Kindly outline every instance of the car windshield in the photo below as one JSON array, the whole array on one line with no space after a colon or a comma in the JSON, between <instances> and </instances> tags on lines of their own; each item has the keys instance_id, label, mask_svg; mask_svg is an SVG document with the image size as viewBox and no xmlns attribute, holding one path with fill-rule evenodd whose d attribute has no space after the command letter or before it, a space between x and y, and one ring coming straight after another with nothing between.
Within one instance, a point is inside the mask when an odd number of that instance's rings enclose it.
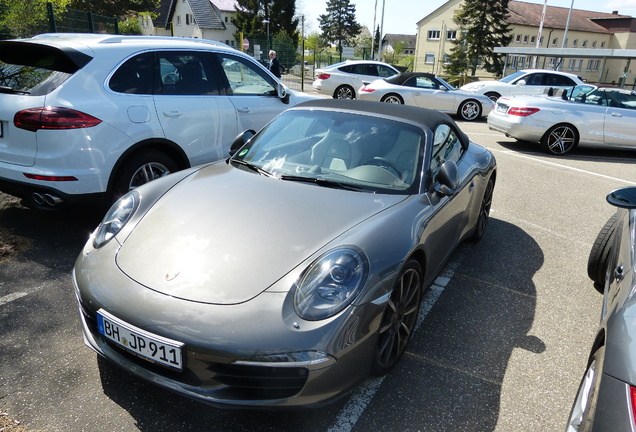
<instances>
[{"instance_id":1,"label":"car windshield","mask_svg":"<svg viewBox=\"0 0 636 432\"><path fill-rule=\"evenodd\" d=\"M576 102L580 102L584 103L586 100L588 95L598 89L594 86L588 85L578 85L571 89L569 95L569 99Z\"/></svg>"},{"instance_id":2,"label":"car windshield","mask_svg":"<svg viewBox=\"0 0 636 432\"><path fill-rule=\"evenodd\" d=\"M369 115L317 110L291 110L282 114L266 127L230 160L237 167L276 177L282 180L309 182L322 186L385 193L409 194L418 189L426 135L424 130L411 124Z\"/></svg>"},{"instance_id":3,"label":"car windshield","mask_svg":"<svg viewBox=\"0 0 636 432\"><path fill-rule=\"evenodd\" d=\"M517 78L522 76L526 74L527 73L522 71L518 71L516 72L506 76L499 80L501 82L507 83L511 82Z\"/></svg>"},{"instance_id":4,"label":"car windshield","mask_svg":"<svg viewBox=\"0 0 636 432\"><path fill-rule=\"evenodd\" d=\"M452 85L447 82L442 78L436 75L435 78L440 82L445 85L448 89L453 90L457 89Z\"/></svg>"}]
</instances>

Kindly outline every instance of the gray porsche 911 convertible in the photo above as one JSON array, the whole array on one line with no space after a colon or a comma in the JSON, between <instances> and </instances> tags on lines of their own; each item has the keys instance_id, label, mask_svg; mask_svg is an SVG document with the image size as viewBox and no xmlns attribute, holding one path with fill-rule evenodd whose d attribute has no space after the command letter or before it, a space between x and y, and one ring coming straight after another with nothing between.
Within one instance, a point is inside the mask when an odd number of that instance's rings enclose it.
<instances>
[{"instance_id":1,"label":"gray porsche 911 convertible","mask_svg":"<svg viewBox=\"0 0 636 432\"><path fill-rule=\"evenodd\" d=\"M78 257L73 274L85 341L89 347L129 372L171 390L216 406L269 407L314 406L332 401L360 384L369 374L385 374L398 362L414 330L422 296L455 248L465 239L479 240L486 230L496 177L496 161L490 152L469 140L448 115L415 107L358 101L320 100L301 104L282 113L257 134L244 133L233 143L229 159L175 173L132 190L112 206Z\"/></svg>"}]
</instances>

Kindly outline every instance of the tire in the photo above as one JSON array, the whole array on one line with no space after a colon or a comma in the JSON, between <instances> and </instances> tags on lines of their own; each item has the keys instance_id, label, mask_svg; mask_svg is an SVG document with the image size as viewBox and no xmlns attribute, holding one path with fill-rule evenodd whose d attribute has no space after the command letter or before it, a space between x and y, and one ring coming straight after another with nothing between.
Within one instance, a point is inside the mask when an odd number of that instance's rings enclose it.
<instances>
[{"instance_id":1,"label":"tire","mask_svg":"<svg viewBox=\"0 0 636 432\"><path fill-rule=\"evenodd\" d=\"M501 97L498 93L494 92L488 92L484 94L484 95L490 99L495 103L497 102L497 100Z\"/></svg>"},{"instance_id":2,"label":"tire","mask_svg":"<svg viewBox=\"0 0 636 432\"><path fill-rule=\"evenodd\" d=\"M356 97L355 91L351 86L347 85L342 85L335 90L333 98L336 99L355 99Z\"/></svg>"},{"instance_id":3,"label":"tire","mask_svg":"<svg viewBox=\"0 0 636 432\"><path fill-rule=\"evenodd\" d=\"M541 140L541 144L547 152L556 155L562 155L568 153L577 146L579 139L578 131L572 126L568 124L558 124L548 130Z\"/></svg>"},{"instance_id":4,"label":"tire","mask_svg":"<svg viewBox=\"0 0 636 432\"><path fill-rule=\"evenodd\" d=\"M480 103L474 100L466 100L460 104L457 114L464 120L469 121L473 121L478 120L481 116L482 111L482 107Z\"/></svg>"},{"instance_id":5,"label":"tire","mask_svg":"<svg viewBox=\"0 0 636 432\"><path fill-rule=\"evenodd\" d=\"M604 293L605 277L608 265L614 236L618 224L617 215L615 212L607 221L597 236L594 242L588 259L587 270L589 278L594 282L594 286L600 293Z\"/></svg>"},{"instance_id":6,"label":"tire","mask_svg":"<svg viewBox=\"0 0 636 432\"><path fill-rule=\"evenodd\" d=\"M470 239L470 241L475 242L481 240L488 224L490 210L491 208L494 190L495 180L491 177L488 181L482 200L480 207L478 219L476 223L475 230Z\"/></svg>"},{"instance_id":7,"label":"tire","mask_svg":"<svg viewBox=\"0 0 636 432\"><path fill-rule=\"evenodd\" d=\"M384 96L381 100L381 102L397 104L404 104L404 101L402 97L396 94L389 94Z\"/></svg>"},{"instance_id":8,"label":"tire","mask_svg":"<svg viewBox=\"0 0 636 432\"><path fill-rule=\"evenodd\" d=\"M594 354L591 358L587 368L579 386L575 400L570 411L566 428L566 432L586 432L591 431L594 425L594 417L598 400L598 395L600 387L600 382L602 375L605 347L601 346Z\"/></svg>"},{"instance_id":9,"label":"tire","mask_svg":"<svg viewBox=\"0 0 636 432\"><path fill-rule=\"evenodd\" d=\"M122 164L116 175L114 182L113 198L116 199L128 192L148 182L176 171L179 169L177 165L168 155L161 151L157 150L143 150L134 154Z\"/></svg>"},{"instance_id":10,"label":"tire","mask_svg":"<svg viewBox=\"0 0 636 432\"><path fill-rule=\"evenodd\" d=\"M393 287L393 290L383 313L378 332L378 340L372 366L371 373L377 376L386 374L395 366L403 354L407 344L411 337L416 324L421 302L423 281L421 268L418 262L410 259L402 268Z\"/></svg>"}]
</instances>

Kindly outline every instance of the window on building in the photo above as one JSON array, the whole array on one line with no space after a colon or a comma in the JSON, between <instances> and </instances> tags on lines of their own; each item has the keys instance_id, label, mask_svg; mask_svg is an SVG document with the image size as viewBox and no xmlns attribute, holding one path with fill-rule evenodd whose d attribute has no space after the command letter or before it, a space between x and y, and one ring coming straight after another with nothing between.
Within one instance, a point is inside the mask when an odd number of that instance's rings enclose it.
<instances>
[{"instance_id":1,"label":"window on building","mask_svg":"<svg viewBox=\"0 0 636 432\"><path fill-rule=\"evenodd\" d=\"M586 40L585 39L582 43L582 48L587 48L588 41Z\"/></svg>"},{"instance_id":2,"label":"window on building","mask_svg":"<svg viewBox=\"0 0 636 432\"><path fill-rule=\"evenodd\" d=\"M543 36L541 36L539 40L539 45L541 46L543 43Z\"/></svg>"},{"instance_id":3,"label":"window on building","mask_svg":"<svg viewBox=\"0 0 636 432\"><path fill-rule=\"evenodd\" d=\"M596 48L597 43L598 42L594 41L592 43L592 48Z\"/></svg>"},{"instance_id":4,"label":"window on building","mask_svg":"<svg viewBox=\"0 0 636 432\"><path fill-rule=\"evenodd\" d=\"M558 41L558 38L554 38L552 41L552 46L556 46Z\"/></svg>"},{"instance_id":5,"label":"window on building","mask_svg":"<svg viewBox=\"0 0 636 432\"><path fill-rule=\"evenodd\" d=\"M528 35L525 35L523 41L524 44L527 44L529 40L529 39Z\"/></svg>"},{"instance_id":6,"label":"window on building","mask_svg":"<svg viewBox=\"0 0 636 432\"><path fill-rule=\"evenodd\" d=\"M449 40L456 40L457 36L457 32L458 31L449 29L446 33L446 39Z\"/></svg>"},{"instance_id":7,"label":"window on building","mask_svg":"<svg viewBox=\"0 0 636 432\"><path fill-rule=\"evenodd\" d=\"M536 37L534 36L532 36L530 42L530 43L534 45L536 41Z\"/></svg>"},{"instance_id":8,"label":"window on building","mask_svg":"<svg viewBox=\"0 0 636 432\"><path fill-rule=\"evenodd\" d=\"M600 60L598 59L593 59L588 61L587 70L588 71L592 71L596 72L599 70L600 64Z\"/></svg>"},{"instance_id":9,"label":"window on building","mask_svg":"<svg viewBox=\"0 0 636 432\"><path fill-rule=\"evenodd\" d=\"M177 16L176 19L176 25L181 25L181 16Z\"/></svg>"},{"instance_id":10,"label":"window on building","mask_svg":"<svg viewBox=\"0 0 636 432\"><path fill-rule=\"evenodd\" d=\"M441 31L439 30L435 30L428 30L428 39L431 40L439 40Z\"/></svg>"},{"instance_id":11,"label":"window on building","mask_svg":"<svg viewBox=\"0 0 636 432\"><path fill-rule=\"evenodd\" d=\"M185 15L186 19L186 25L194 25L195 23L195 22L194 18L192 14L187 14Z\"/></svg>"},{"instance_id":12,"label":"window on building","mask_svg":"<svg viewBox=\"0 0 636 432\"><path fill-rule=\"evenodd\" d=\"M601 42L601 48L604 48L605 46L605 42Z\"/></svg>"},{"instance_id":13,"label":"window on building","mask_svg":"<svg viewBox=\"0 0 636 432\"><path fill-rule=\"evenodd\" d=\"M521 41L521 36L522 35L518 34L517 33L515 41L516 43L520 43Z\"/></svg>"},{"instance_id":14,"label":"window on building","mask_svg":"<svg viewBox=\"0 0 636 432\"><path fill-rule=\"evenodd\" d=\"M569 59L568 68L566 69L570 71L574 70L575 65L576 61L576 59Z\"/></svg>"},{"instance_id":15,"label":"window on building","mask_svg":"<svg viewBox=\"0 0 636 432\"><path fill-rule=\"evenodd\" d=\"M564 46L565 47L567 47L568 43L568 39L565 39Z\"/></svg>"},{"instance_id":16,"label":"window on building","mask_svg":"<svg viewBox=\"0 0 636 432\"><path fill-rule=\"evenodd\" d=\"M435 61L435 54L433 53L426 53L425 56L425 63L428 64L433 64Z\"/></svg>"},{"instance_id":17,"label":"window on building","mask_svg":"<svg viewBox=\"0 0 636 432\"><path fill-rule=\"evenodd\" d=\"M573 42L573 46L575 49L578 45L578 41L576 38Z\"/></svg>"},{"instance_id":18,"label":"window on building","mask_svg":"<svg viewBox=\"0 0 636 432\"><path fill-rule=\"evenodd\" d=\"M583 62L583 59L575 59L577 60L575 66L574 71L581 71L582 66Z\"/></svg>"}]
</instances>

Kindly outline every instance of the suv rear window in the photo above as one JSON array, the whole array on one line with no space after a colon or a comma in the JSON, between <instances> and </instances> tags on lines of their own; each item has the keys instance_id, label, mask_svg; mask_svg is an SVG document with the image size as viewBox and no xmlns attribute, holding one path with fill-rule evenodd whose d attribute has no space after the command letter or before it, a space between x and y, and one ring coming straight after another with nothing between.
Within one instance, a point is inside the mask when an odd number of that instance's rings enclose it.
<instances>
[{"instance_id":1,"label":"suv rear window","mask_svg":"<svg viewBox=\"0 0 636 432\"><path fill-rule=\"evenodd\" d=\"M38 44L13 42L0 43L0 93L27 94L36 96L48 94L60 85L74 73L86 64L92 58L78 52L66 52L53 47Z\"/></svg>"}]
</instances>

